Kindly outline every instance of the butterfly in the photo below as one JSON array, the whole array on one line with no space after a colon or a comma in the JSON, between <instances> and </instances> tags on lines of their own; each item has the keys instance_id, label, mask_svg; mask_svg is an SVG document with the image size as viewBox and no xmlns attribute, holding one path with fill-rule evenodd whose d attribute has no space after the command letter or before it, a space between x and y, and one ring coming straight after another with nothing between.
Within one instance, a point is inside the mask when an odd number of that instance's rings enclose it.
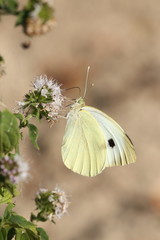
<instances>
[{"instance_id":1,"label":"butterfly","mask_svg":"<svg viewBox=\"0 0 160 240\"><path fill-rule=\"evenodd\" d=\"M136 156L134 147L132 142L128 136L120 126L110 117L103 112L96 108L85 105L84 99L80 97L71 105L71 109L67 115L67 122L63 139L62 148L62 158L64 163L68 168L77 173L86 176L95 176L102 172L106 167L121 166L132 163L136 162Z\"/></svg>"}]
</instances>

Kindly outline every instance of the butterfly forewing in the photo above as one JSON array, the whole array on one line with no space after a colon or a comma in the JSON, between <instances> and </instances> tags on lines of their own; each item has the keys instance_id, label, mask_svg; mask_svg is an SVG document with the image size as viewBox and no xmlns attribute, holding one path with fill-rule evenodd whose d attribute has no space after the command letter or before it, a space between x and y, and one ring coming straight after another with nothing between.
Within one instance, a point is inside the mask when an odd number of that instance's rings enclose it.
<instances>
[{"instance_id":1,"label":"butterfly forewing","mask_svg":"<svg viewBox=\"0 0 160 240\"><path fill-rule=\"evenodd\" d=\"M136 157L134 148L132 143L128 136L127 136L122 128L111 118L104 113L95 108L86 106L82 108L86 111L87 111L94 117L101 128L105 138L106 146L106 167L114 166L123 165L135 162L136 161Z\"/></svg>"},{"instance_id":2,"label":"butterfly forewing","mask_svg":"<svg viewBox=\"0 0 160 240\"><path fill-rule=\"evenodd\" d=\"M63 137L62 154L63 160L65 165L73 171L82 175L89 176L94 176L98 174L105 168L106 164L106 147L105 138L100 125L99 124L89 111L81 110L77 114L73 115L71 114L68 118L64 138Z\"/></svg>"}]
</instances>

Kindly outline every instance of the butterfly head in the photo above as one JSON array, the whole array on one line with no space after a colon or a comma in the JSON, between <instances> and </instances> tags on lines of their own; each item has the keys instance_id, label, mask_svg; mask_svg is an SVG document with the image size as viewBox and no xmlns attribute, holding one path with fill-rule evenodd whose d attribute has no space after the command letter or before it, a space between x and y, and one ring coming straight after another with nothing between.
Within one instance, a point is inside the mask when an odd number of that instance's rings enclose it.
<instances>
[{"instance_id":1,"label":"butterfly head","mask_svg":"<svg viewBox=\"0 0 160 240\"><path fill-rule=\"evenodd\" d=\"M85 106L85 103L83 98L81 97L79 97L79 98L75 100L75 103L82 106Z\"/></svg>"},{"instance_id":2,"label":"butterfly head","mask_svg":"<svg viewBox=\"0 0 160 240\"><path fill-rule=\"evenodd\" d=\"M83 98L81 97L77 99L74 101L76 102L71 105L71 109L75 110L79 110L81 108L85 106L85 103Z\"/></svg>"},{"instance_id":3,"label":"butterfly head","mask_svg":"<svg viewBox=\"0 0 160 240\"><path fill-rule=\"evenodd\" d=\"M78 116L78 114L82 107L86 106L85 105L84 99L81 97L77 99L76 99L74 103L71 105L69 113L67 114L67 118L74 117L74 118Z\"/></svg>"}]
</instances>

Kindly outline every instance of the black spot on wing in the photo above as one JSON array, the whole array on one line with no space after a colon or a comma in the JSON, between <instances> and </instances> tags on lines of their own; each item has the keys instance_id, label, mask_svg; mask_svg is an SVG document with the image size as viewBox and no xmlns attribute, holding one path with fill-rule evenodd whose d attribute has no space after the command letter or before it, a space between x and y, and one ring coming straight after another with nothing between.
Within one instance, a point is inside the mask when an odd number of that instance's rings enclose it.
<instances>
[{"instance_id":1,"label":"black spot on wing","mask_svg":"<svg viewBox=\"0 0 160 240\"><path fill-rule=\"evenodd\" d=\"M110 139L108 140L109 146L113 148L115 145L115 141L114 143L113 139Z\"/></svg>"}]
</instances>

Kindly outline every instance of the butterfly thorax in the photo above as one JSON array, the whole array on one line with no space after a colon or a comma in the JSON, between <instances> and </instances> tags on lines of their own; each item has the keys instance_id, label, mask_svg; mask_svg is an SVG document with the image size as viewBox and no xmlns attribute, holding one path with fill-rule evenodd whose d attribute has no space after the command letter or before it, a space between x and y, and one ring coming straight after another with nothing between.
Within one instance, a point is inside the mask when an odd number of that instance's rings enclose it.
<instances>
[{"instance_id":1,"label":"butterfly thorax","mask_svg":"<svg viewBox=\"0 0 160 240\"><path fill-rule=\"evenodd\" d=\"M67 115L67 119L69 117L73 117L74 115L74 117L78 116L78 113L83 106L84 108L85 104L84 100L81 96L80 98L76 99L75 103L71 105L71 109Z\"/></svg>"}]
</instances>

